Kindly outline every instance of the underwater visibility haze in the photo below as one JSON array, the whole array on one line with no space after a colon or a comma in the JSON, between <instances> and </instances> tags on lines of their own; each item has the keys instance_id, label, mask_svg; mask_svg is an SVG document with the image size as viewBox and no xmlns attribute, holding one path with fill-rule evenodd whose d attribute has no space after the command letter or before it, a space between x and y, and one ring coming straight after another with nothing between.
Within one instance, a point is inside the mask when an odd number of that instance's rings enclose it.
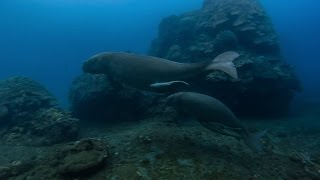
<instances>
[{"instance_id":1,"label":"underwater visibility haze","mask_svg":"<svg viewBox=\"0 0 320 180\"><path fill-rule=\"evenodd\" d=\"M320 58L318 42L320 41L320 23L316 21L320 16L320 14L318 10L320 6L320 2L311 0L301 1L297 0L287 1L289 0L273 1L263 0L261 1L271 18L280 40L282 50L286 60L295 67L296 71L304 86L304 92L303 94L312 98L319 100L319 95L320 81L316 77L319 72L320 63L318 61Z\"/></svg>"},{"instance_id":2,"label":"underwater visibility haze","mask_svg":"<svg viewBox=\"0 0 320 180\"><path fill-rule=\"evenodd\" d=\"M320 179L320 72L320 22L320 1L314 0L27 0L0 0L0 179L202 179L302 179L311 180Z\"/></svg>"},{"instance_id":3,"label":"underwater visibility haze","mask_svg":"<svg viewBox=\"0 0 320 180\"><path fill-rule=\"evenodd\" d=\"M0 56L1 56L0 76L2 79L16 75L22 75L34 78L39 81L47 87L66 105L68 89L74 77L81 73L81 63L89 57L97 53L105 51L130 51L140 53L146 53L149 47L151 40L156 36L158 25L161 19L172 14L177 14L199 8L202 2L198 0L190 0L187 4L181 1L169 1L125 0L115 1L107 0L81 1L73 0L69 1L57 0L53 1L47 0L44 1L40 0L22 1L16 0L2 0L0 5L1 15L0 20L1 28L0 32L1 46Z\"/></svg>"},{"instance_id":4,"label":"underwater visibility haze","mask_svg":"<svg viewBox=\"0 0 320 180\"><path fill-rule=\"evenodd\" d=\"M110 0L78 1L73 0L69 1L58 0L52 1L46 0L42 1L38 0L25 1L13 0L3 0L0 7L1 13L0 21L1 25L0 33L1 45L0 57L1 57L0 77L5 78L16 75L23 75L34 78L48 87L60 100L65 106L67 102L67 88L70 84L74 76L80 73L81 63L90 56L96 53L104 51L128 51L140 53L147 53L151 40L157 35L157 26L162 18L172 14L178 15L185 12L197 9L201 7L202 0L174 1L125 0L115 1ZM312 0L301 1L297 0L288 1L288 0L277 1L260 0L272 20L281 42L281 47L287 62L295 66L298 74L304 85L305 92L312 93L313 97L317 95L320 82L315 76L320 66L319 61L319 49L317 45L320 37L319 32L320 26L316 19L320 17L318 10L320 3Z\"/></svg>"}]
</instances>

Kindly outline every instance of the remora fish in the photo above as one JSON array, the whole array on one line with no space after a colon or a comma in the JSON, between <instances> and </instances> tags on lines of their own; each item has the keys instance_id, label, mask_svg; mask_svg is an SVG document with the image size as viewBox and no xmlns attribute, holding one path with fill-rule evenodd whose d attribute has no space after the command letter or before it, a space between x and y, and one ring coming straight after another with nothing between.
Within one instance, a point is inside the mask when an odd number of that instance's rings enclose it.
<instances>
[{"instance_id":1,"label":"remora fish","mask_svg":"<svg viewBox=\"0 0 320 180\"><path fill-rule=\"evenodd\" d=\"M233 113L228 107L218 100L212 97L202 94L190 92L180 92L171 95L167 97L166 102L176 106L179 110L183 110L185 112L190 113L195 116L200 123L205 127L212 131L225 135L231 136L239 139L243 139L244 143L252 150L255 152L262 152L262 147L260 139L267 131L263 131L255 133L250 133L241 121L239 121Z\"/></svg>"},{"instance_id":2,"label":"remora fish","mask_svg":"<svg viewBox=\"0 0 320 180\"><path fill-rule=\"evenodd\" d=\"M156 92L157 90L161 91L167 89L166 86L182 87L189 85L182 80L198 75L200 73L216 70L221 70L237 80L237 72L232 61L240 56L237 52L229 51L221 54L211 61L196 63L180 63L160 58L150 56L138 55L130 53L126 53L110 52L98 54L88 59L83 65L83 70L85 73L98 74L105 74L113 80L138 89Z\"/></svg>"}]
</instances>

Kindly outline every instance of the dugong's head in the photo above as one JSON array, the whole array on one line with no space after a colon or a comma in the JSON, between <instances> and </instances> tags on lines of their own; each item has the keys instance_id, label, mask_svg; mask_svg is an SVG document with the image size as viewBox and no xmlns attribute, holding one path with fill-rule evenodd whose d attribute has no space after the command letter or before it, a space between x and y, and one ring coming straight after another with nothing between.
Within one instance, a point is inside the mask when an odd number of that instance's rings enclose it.
<instances>
[{"instance_id":1,"label":"dugong's head","mask_svg":"<svg viewBox=\"0 0 320 180\"><path fill-rule=\"evenodd\" d=\"M104 73L106 70L105 63L106 65L106 60L108 56L108 53L100 53L102 54L98 54L91 57L83 63L82 69L84 73L97 74L104 74Z\"/></svg>"},{"instance_id":2,"label":"dugong's head","mask_svg":"<svg viewBox=\"0 0 320 180\"><path fill-rule=\"evenodd\" d=\"M193 115L192 110L191 112L192 107L189 102L190 100L190 94L191 96L193 95L188 92L177 92L179 93L175 93L169 96L165 99L165 105L171 107L172 107L180 113L184 114Z\"/></svg>"}]
</instances>

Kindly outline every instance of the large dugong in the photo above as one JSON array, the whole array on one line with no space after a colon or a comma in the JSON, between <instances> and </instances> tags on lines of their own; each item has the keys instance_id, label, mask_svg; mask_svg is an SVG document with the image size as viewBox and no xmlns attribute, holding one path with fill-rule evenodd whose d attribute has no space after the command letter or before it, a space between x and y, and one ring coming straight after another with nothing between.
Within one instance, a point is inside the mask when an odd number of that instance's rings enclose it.
<instances>
[{"instance_id":1,"label":"large dugong","mask_svg":"<svg viewBox=\"0 0 320 180\"><path fill-rule=\"evenodd\" d=\"M184 79L198 75L200 73L216 70L220 70L228 74L237 80L237 71L232 61L240 55L233 51L228 51L217 56L214 60L197 63L180 63L160 58L150 56L140 55L130 53L112 52L106 52L95 55L87 60L83 65L83 70L85 73L98 74L105 74L113 80L132 87L142 90L153 91L157 91L157 89L166 89L165 86L176 86L176 87L188 85L187 83L183 81Z\"/></svg>"},{"instance_id":2,"label":"large dugong","mask_svg":"<svg viewBox=\"0 0 320 180\"><path fill-rule=\"evenodd\" d=\"M188 113L196 117L199 122L205 127L212 131L225 135L229 135L238 139L242 139L249 148L255 152L261 152L262 148L260 139L267 131L263 131L255 133L250 133L242 122L238 120L231 110L228 107L218 100L212 97L202 94L191 92L180 92L171 95L167 97L166 102L178 108L184 112Z\"/></svg>"}]
</instances>

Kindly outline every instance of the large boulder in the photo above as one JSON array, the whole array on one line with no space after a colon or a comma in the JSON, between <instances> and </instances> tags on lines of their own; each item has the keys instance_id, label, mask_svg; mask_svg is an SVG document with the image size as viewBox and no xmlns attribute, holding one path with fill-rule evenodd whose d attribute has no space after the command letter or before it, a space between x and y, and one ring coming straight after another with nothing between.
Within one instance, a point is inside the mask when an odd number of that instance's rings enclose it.
<instances>
[{"instance_id":1,"label":"large boulder","mask_svg":"<svg viewBox=\"0 0 320 180\"><path fill-rule=\"evenodd\" d=\"M96 75L90 74L82 74L74 80L70 89L69 97L71 105L71 109L75 116L82 120L91 121L129 121L136 120L140 117L145 114L147 108L152 102L152 96L147 96L135 89L124 87L119 84L110 82L109 78L105 75L101 74Z\"/></svg>"},{"instance_id":2,"label":"large boulder","mask_svg":"<svg viewBox=\"0 0 320 180\"><path fill-rule=\"evenodd\" d=\"M205 0L202 9L177 16L173 15L163 19L160 24L158 38L152 42L149 54L179 62L194 62L211 60L220 53L227 51L237 51L241 56L235 62L239 76L239 80L235 81L222 72L213 72L205 77L199 77L189 80L194 85L193 90L205 93L220 99L239 115L277 116L286 114L294 95L294 93L301 90L301 86L299 81L295 75L292 67L287 63L283 59L278 39L271 22L258 0Z\"/></svg>"},{"instance_id":3,"label":"large boulder","mask_svg":"<svg viewBox=\"0 0 320 180\"><path fill-rule=\"evenodd\" d=\"M78 133L78 120L74 118L67 112L59 108L56 99L42 86L40 84L29 78L23 77L13 77L6 80L0 81L0 134L1 136L0 141L4 143L11 144L36 145L48 145L62 142L75 139Z\"/></svg>"}]
</instances>

